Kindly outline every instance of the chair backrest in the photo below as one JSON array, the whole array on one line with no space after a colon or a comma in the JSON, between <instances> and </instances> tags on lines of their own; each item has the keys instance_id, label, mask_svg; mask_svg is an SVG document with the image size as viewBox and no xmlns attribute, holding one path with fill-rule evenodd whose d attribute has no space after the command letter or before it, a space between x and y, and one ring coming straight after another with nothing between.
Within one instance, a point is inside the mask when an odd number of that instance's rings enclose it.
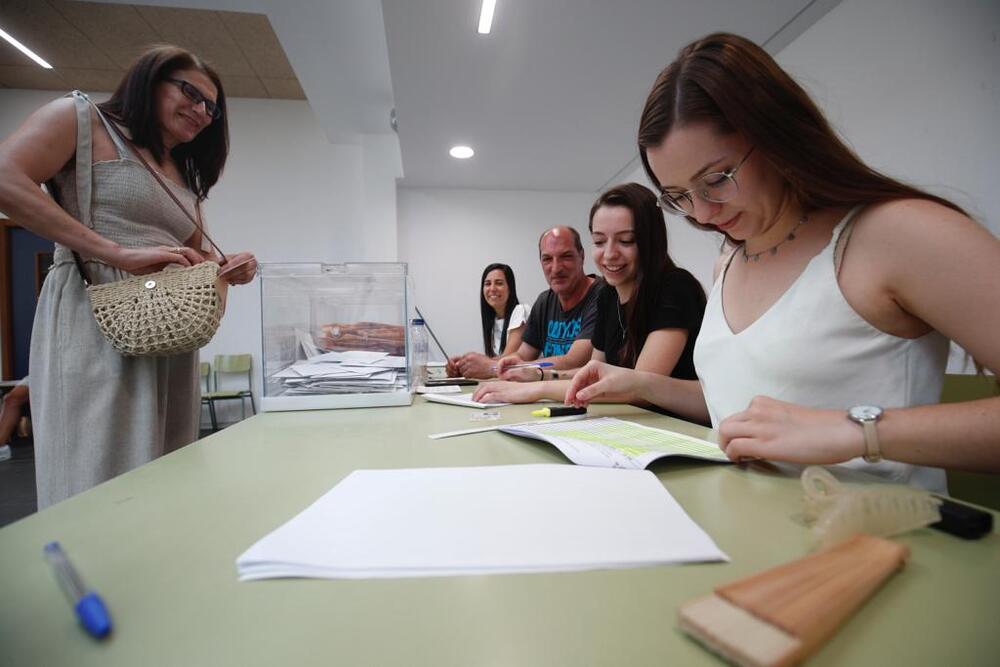
<instances>
[{"instance_id":1,"label":"chair backrest","mask_svg":"<svg viewBox=\"0 0 1000 667\"><path fill-rule=\"evenodd\" d=\"M228 373L235 373L250 372L252 363L252 354L239 354L237 355L215 355L214 364L217 372Z\"/></svg>"},{"instance_id":2,"label":"chair backrest","mask_svg":"<svg viewBox=\"0 0 1000 667\"><path fill-rule=\"evenodd\" d=\"M987 375L946 374L942 390L941 403L947 403L965 401L1000 395L1000 386L996 377Z\"/></svg>"},{"instance_id":3,"label":"chair backrest","mask_svg":"<svg viewBox=\"0 0 1000 667\"><path fill-rule=\"evenodd\" d=\"M207 393L211 390L210 386L211 368L210 362L203 362L205 361L199 363L199 370L201 385L201 389L203 393Z\"/></svg>"},{"instance_id":4,"label":"chair backrest","mask_svg":"<svg viewBox=\"0 0 1000 667\"><path fill-rule=\"evenodd\" d=\"M252 384L252 380L251 376L252 368L252 354L239 354L237 355L216 355L214 359L214 365L215 387L216 391L225 389L220 386L219 378L220 374L244 374L246 378L246 389L250 391Z\"/></svg>"},{"instance_id":5,"label":"chair backrest","mask_svg":"<svg viewBox=\"0 0 1000 667\"><path fill-rule=\"evenodd\" d=\"M1000 475L951 470L947 470L949 492L951 496L1000 511ZM980 399L1000 395L1000 387L995 376L977 375L957 375L947 374L945 378L940 402L945 403Z\"/></svg>"}]
</instances>

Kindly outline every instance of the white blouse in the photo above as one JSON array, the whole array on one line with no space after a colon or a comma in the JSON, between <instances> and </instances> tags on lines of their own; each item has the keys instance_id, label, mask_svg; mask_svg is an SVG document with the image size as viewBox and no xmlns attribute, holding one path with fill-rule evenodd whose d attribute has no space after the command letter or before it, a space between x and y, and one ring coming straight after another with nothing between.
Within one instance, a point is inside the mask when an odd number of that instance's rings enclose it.
<instances>
[{"instance_id":1,"label":"white blouse","mask_svg":"<svg viewBox=\"0 0 1000 667\"><path fill-rule=\"evenodd\" d=\"M510 325L508 328L508 337L510 332L522 327L526 323L529 312L529 306L522 304L517 304L511 312L510 321ZM499 355L503 355L504 350L500 349L500 343L505 320L501 318L494 319L493 336L493 348Z\"/></svg>"},{"instance_id":2,"label":"white blouse","mask_svg":"<svg viewBox=\"0 0 1000 667\"><path fill-rule=\"evenodd\" d=\"M948 339L934 330L914 340L890 335L875 328L854 311L841 292L835 271L834 254L837 239L858 209L853 210L837 226L827 247L813 258L793 284L763 315L739 333L733 333L724 315L722 286L727 271L722 270L710 293L703 323L695 348L694 360L714 429L724 418L747 408L752 397L761 395L809 407L845 410L855 405L870 404L885 408L908 407L939 402L948 352ZM946 482L944 470L889 461L869 464L859 457L843 465L933 491L945 492Z\"/></svg>"}]
</instances>

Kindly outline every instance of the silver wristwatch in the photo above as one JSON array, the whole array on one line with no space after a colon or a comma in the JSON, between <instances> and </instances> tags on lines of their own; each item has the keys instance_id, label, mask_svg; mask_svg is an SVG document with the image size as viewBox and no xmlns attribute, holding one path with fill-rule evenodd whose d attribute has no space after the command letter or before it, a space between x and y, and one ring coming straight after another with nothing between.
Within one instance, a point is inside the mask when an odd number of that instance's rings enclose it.
<instances>
[{"instance_id":1,"label":"silver wristwatch","mask_svg":"<svg viewBox=\"0 0 1000 667\"><path fill-rule=\"evenodd\" d=\"M861 405L850 408L847 413L848 418L862 426L865 444L864 461L871 463L876 463L882 460L876 425L883 415L883 409L877 406L869 405Z\"/></svg>"}]
</instances>

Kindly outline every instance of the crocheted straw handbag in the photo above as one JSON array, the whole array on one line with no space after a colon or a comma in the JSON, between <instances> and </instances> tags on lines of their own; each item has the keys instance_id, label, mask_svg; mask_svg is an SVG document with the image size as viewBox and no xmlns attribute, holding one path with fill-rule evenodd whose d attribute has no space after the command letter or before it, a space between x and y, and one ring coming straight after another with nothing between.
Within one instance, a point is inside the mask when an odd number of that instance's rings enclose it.
<instances>
[{"instance_id":1,"label":"crocheted straw handbag","mask_svg":"<svg viewBox=\"0 0 1000 667\"><path fill-rule=\"evenodd\" d=\"M87 292L95 319L102 334L117 351L126 356L169 355L197 350L207 344L216 332L224 312L224 282L217 278L220 266L214 262L204 262L190 267L165 270L109 283L87 286Z\"/></svg>"},{"instance_id":2,"label":"crocheted straw handbag","mask_svg":"<svg viewBox=\"0 0 1000 667\"><path fill-rule=\"evenodd\" d=\"M73 252L74 258L85 283L92 310L101 333L116 350L125 356L156 356L176 354L198 350L209 342L218 328L225 309L225 300L228 283L218 276L220 268L218 263L207 261L190 267L165 269L155 273L140 275L109 283L91 285L79 254ZM223 253L138 151L133 150L137 157L193 224L224 258ZM123 141L130 143L114 125L105 121L105 125L113 129ZM200 219L200 207L196 206L196 211Z\"/></svg>"}]
</instances>

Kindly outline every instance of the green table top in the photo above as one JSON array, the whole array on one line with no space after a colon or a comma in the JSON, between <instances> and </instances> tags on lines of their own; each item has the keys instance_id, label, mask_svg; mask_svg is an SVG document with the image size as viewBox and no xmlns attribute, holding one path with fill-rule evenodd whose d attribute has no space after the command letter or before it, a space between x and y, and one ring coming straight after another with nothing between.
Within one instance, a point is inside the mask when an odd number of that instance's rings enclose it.
<instances>
[{"instance_id":1,"label":"green table top","mask_svg":"<svg viewBox=\"0 0 1000 667\"><path fill-rule=\"evenodd\" d=\"M682 602L707 593L715 586L807 554L812 542L802 522L799 479L774 471L669 459L650 468L733 562L570 573L369 580L275 580L238 583L234 559L249 546L305 508L354 469L489 465L567 461L549 445L494 432L430 441L427 434L478 426L466 408L427 403L418 397L412 407L261 414L0 530L0 665L630 665L719 665L723 663L676 629L676 610ZM927 528L897 538L911 549L910 561L809 662L813 665L996 665L1000 651L1000 536L969 542ZM44 543L58 538L87 583L104 595L116 623L112 638L99 643L80 630L41 553ZM591 414L618 416L705 437L706 429L626 406L593 407ZM527 420L531 405L502 408L504 422Z\"/></svg>"}]
</instances>

